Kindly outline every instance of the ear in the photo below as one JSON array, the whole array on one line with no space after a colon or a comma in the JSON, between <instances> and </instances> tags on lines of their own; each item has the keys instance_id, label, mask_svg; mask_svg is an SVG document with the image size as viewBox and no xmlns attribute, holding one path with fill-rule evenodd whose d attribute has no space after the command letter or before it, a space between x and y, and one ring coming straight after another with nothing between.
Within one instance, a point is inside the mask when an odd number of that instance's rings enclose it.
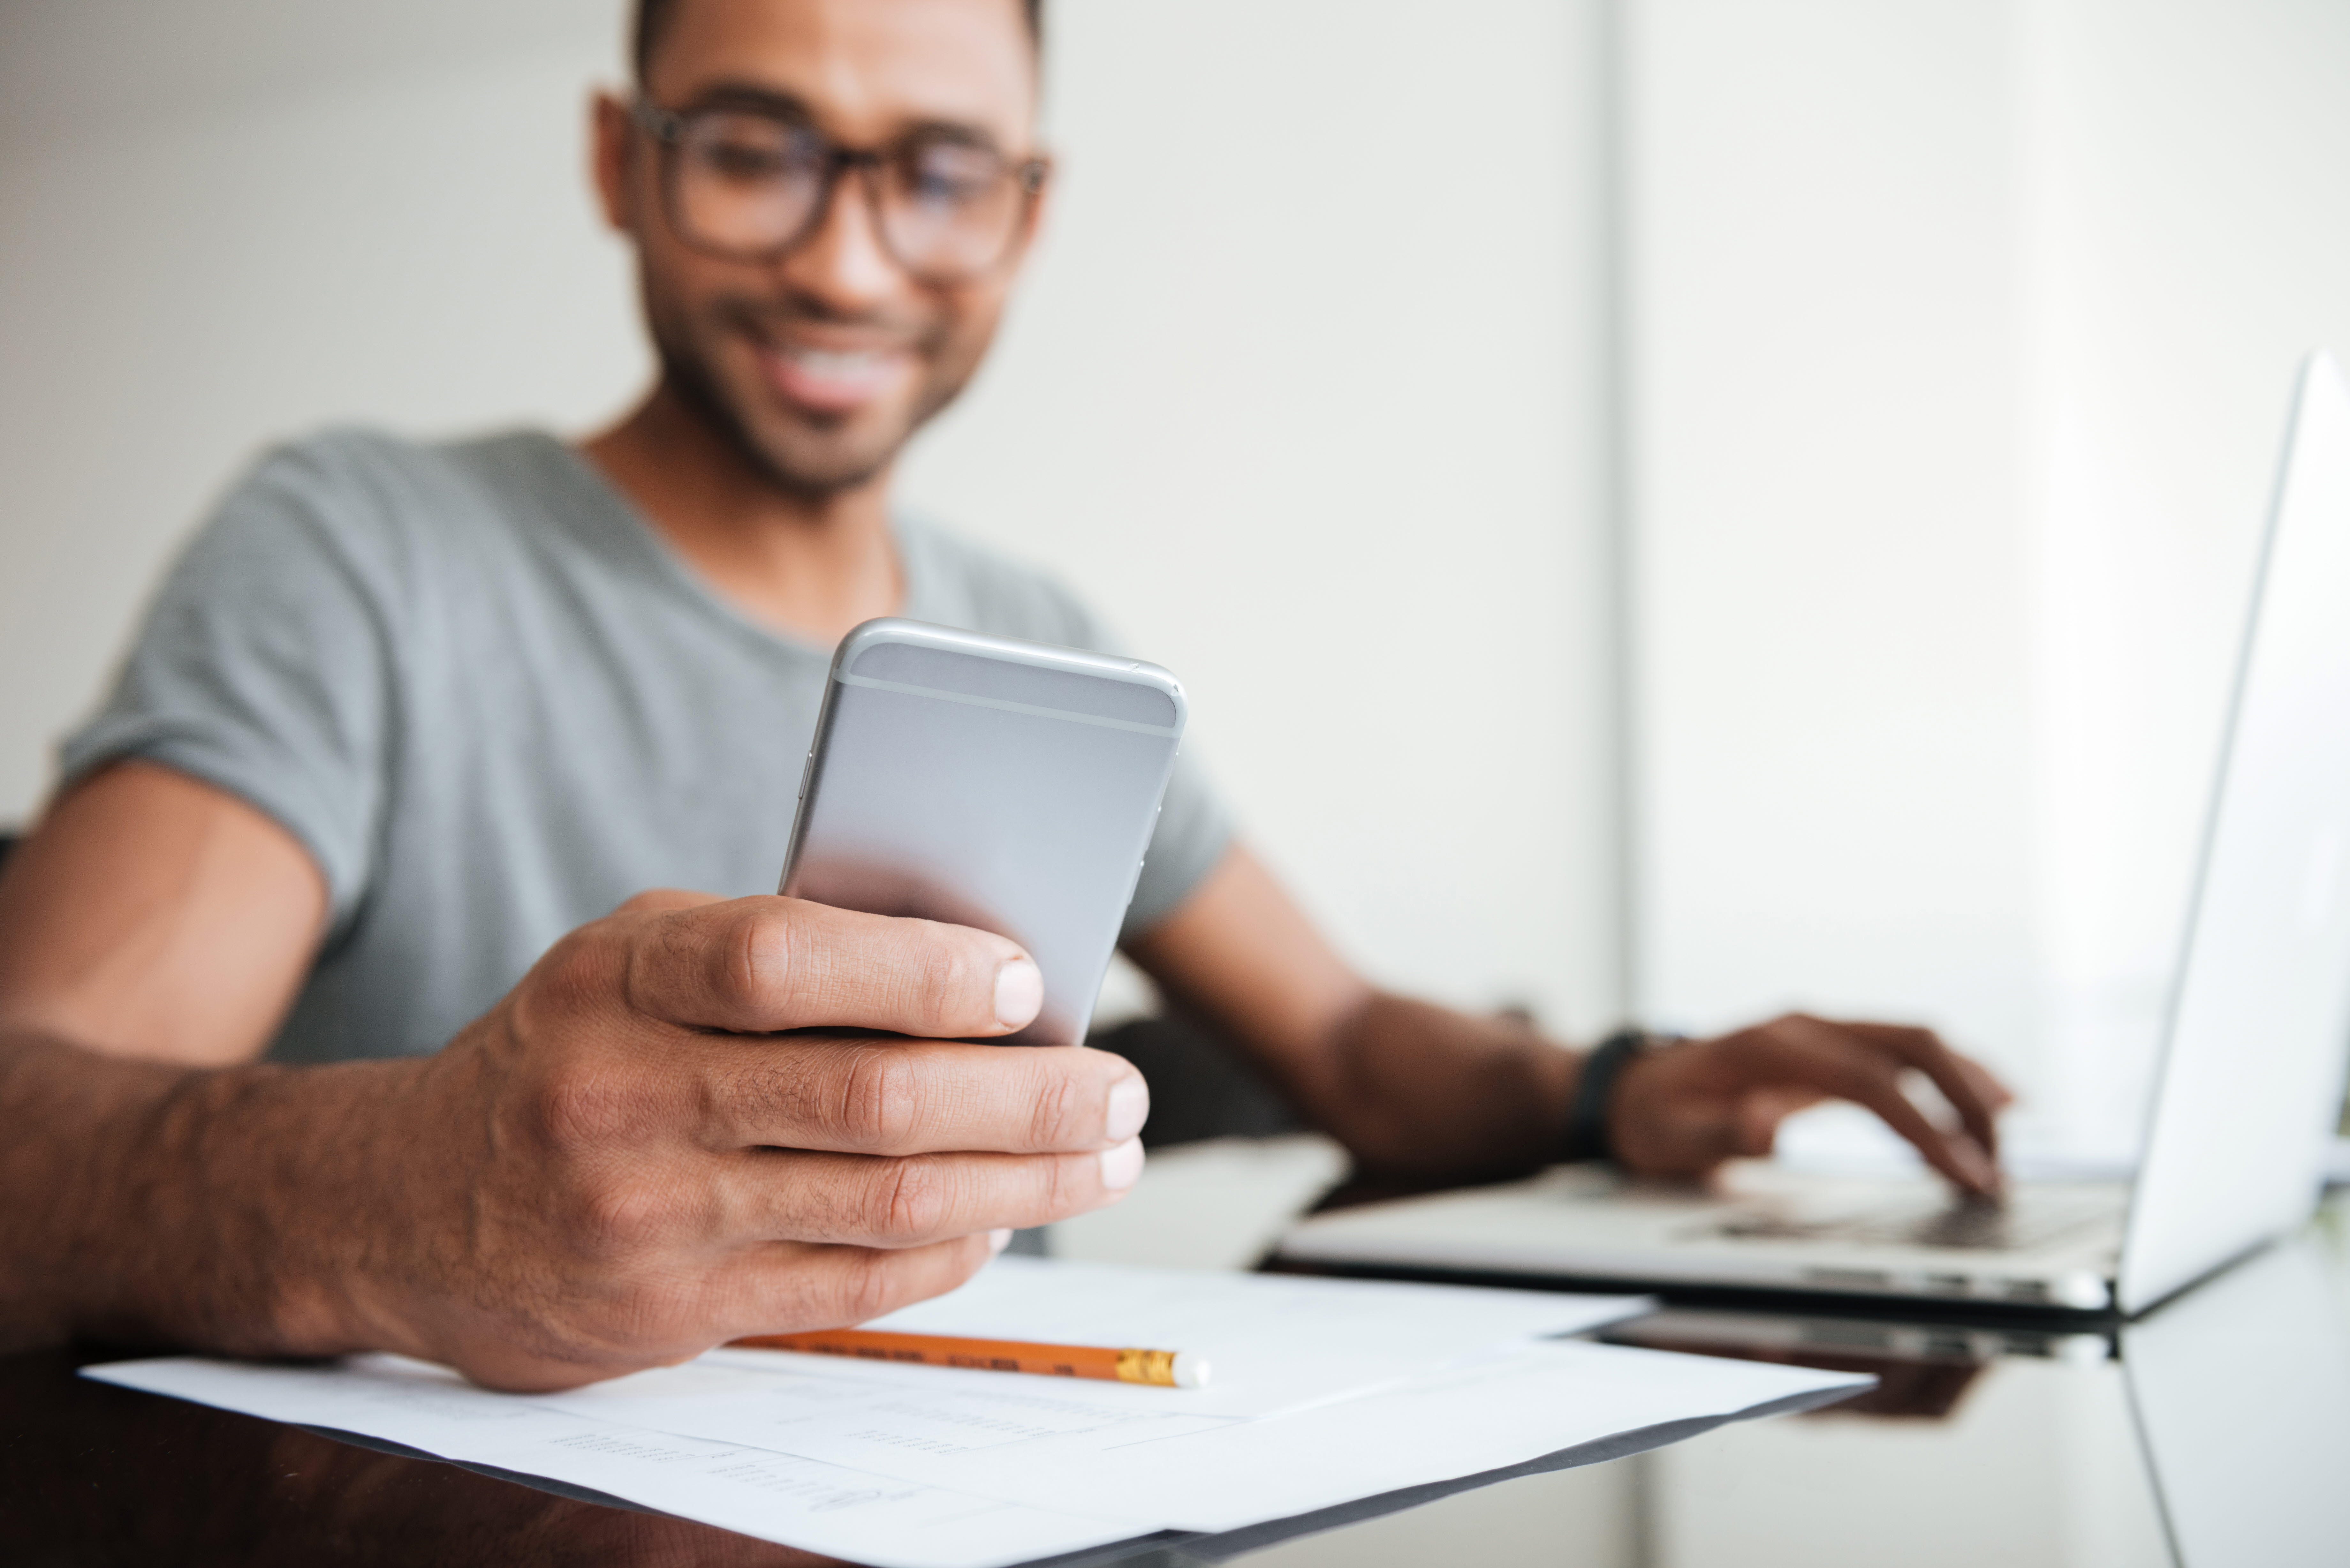
<instances>
[{"instance_id":1,"label":"ear","mask_svg":"<svg viewBox=\"0 0 2350 1568\"><path fill-rule=\"evenodd\" d=\"M638 228L631 175L639 152L635 123L628 105L611 93L598 91L591 99L591 173L607 223L617 232L633 235Z\"/></svg>"},{"instance_id":2,"label":"ear","mask_svg":"<svg viewBox=\"0 0 2350 1568\"><path fill-rule=\"evenodd\" d=\"M1012 270L1016 271L1023 265L1044 223L1047 208L1051 204L1055 185L1056 164L1047 156L1041 159L1045 165L1041 182L1028 206L1024 220L1013 249Z\"/></svg>"}]
</instances>

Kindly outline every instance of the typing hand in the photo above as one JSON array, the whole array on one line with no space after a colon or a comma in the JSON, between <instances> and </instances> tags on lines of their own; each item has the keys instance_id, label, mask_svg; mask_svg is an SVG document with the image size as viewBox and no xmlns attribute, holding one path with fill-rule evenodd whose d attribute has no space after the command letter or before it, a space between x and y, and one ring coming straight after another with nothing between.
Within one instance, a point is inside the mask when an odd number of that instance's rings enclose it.
<instances>
[{"instance_id":1,"label":"typing hand","mask_svg":"<svg viewBox=\"0 0 2350 1568\"><path fill-rule=\"evenodd\" d=\"M491 1012L462 1033L367 1124L376 1158L359 1162L379 1186L344 1203L364 1241L343 1311L345 1337L448 1363L493 1387L553 1389L682 1359L737 1335L848 1325L952 1288L982 1267L1013 1228L1061 1219L1115 1200L1139 1173L1147 1090L1122 1058L1085 1049L1006 1049L957 1041L1009 1033L1032 1020L1042 998L1036 966L1011 941L965 928L858 914L785 898L651 894L567 937ZM824 1031L889 1030L918 1039Z\"/></svg>"},{"instance_id":2,"label":"typing hand","mask_svg":"<svg viewBox=\"0 0 2350 1568\"><path fill-rule=\"evenodd\" d=\"M1985 1067L1951 1050L1929 1031L1878 1023L1834 1022L1796 1014L1711 1039L1683 1041L1634 1058L1621 1071L1610 1110L1609 1133L1617 1159L1630 1170L1657 1175L1703 1175L1731 1158L1768 1156L1783 1118L1825 1097L1840 1097L1867 1106L1918 1148L1928 1163L1966 1191L1990 1194L2000 1188L1994 1116L2012 1096ZM1901 1092L1898 1079L1909 1068L1924 1073L1960 1116L1960 1129L1940 1128Z\"/></svg>"}]
</instances>

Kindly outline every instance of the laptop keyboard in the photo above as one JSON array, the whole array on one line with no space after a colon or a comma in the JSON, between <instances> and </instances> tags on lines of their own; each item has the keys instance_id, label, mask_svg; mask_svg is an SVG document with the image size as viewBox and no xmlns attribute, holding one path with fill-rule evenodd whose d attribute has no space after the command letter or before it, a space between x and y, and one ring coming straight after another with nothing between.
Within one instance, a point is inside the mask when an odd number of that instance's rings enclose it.
<instances>
[{"instance_id":1,"label":"laptop keyboard","mask_svg":"<svg viewBox=\"0 0 2350 1568\"><path fill-rule=\"evenodd\" d=\"M1933 1208L1908 1205L1825 1219L1800 1219L1758 1211L1734 1215L1717 1223L1713 1234L1735 1240L1822 1241L1866 1245L1891 1245L1970 1251L2015 1251L2039 1248L2115 1214L2116 1205L2106 1196L2083 1197L2037 1197L2024 1202L1968 1198Z\"/></svg>"}]
</instances>

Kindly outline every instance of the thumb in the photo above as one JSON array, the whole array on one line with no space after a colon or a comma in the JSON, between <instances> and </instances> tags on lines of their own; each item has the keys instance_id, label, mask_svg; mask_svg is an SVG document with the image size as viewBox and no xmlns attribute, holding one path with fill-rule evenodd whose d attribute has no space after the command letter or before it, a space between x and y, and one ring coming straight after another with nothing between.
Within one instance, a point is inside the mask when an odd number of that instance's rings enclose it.
<instances>
[{"instance_id":1,"label":"thumb","mask_svg":"<svg viewBox=\"0 0 2350 1568\"><path fill-rule=\"evenodd\" d=\"M1788 1116L1819 1102L1824 1096L1813 1091L1790 1087L1775 1086L1751 1090L1740 1097L1735 1111L1737 1154L1746 1158L1766 1158L1773 1152L1778 1127Z\"/></svg>"},{"instance_id":2,"label":"thumb","mask_svg":"<svg viewBox=\"0 0 2350 1568\"><path fill-rule=\"evenodd\" d=\"M1739 1152L1740 1131L1734 1102L1709 1095L1657 1104L1638 1103L1620 1107L1613 1129L1617 1157L1627 1169L1648 1175L1683 1177L1701 1176Z\"/></svg>"},{"instance_id":3,"label":"thumb","mask_svg":"<svg viewBox=\"0 0 2350 1568\"><path fill-rule=\"evenodd\" d=\"M618 906L614 913L663 912L685 909L723 901L722 896L689 890L671 888L657 888L639 892Z\"/></svg>"}]
</instances>

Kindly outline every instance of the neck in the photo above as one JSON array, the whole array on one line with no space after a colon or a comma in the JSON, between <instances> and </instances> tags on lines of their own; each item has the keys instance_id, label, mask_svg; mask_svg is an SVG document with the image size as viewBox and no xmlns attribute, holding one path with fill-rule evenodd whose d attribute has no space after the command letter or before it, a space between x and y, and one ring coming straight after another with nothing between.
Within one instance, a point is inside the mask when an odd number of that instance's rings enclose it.
<instances>
[{"instance_id":1,"label":"neck","mask_svg":"<svg viewBox=\"0 0 2350 1568\"><path fill-rule=\"evenodd\" d=\"M796 639L828 647L858 623L896 610L903 590L887 519L887 472L861 486L816 498L782 491L665 386L658 388L619 423L583 442L582 451L721 597L760 624Z\"/></svg>"}]
</instances>

